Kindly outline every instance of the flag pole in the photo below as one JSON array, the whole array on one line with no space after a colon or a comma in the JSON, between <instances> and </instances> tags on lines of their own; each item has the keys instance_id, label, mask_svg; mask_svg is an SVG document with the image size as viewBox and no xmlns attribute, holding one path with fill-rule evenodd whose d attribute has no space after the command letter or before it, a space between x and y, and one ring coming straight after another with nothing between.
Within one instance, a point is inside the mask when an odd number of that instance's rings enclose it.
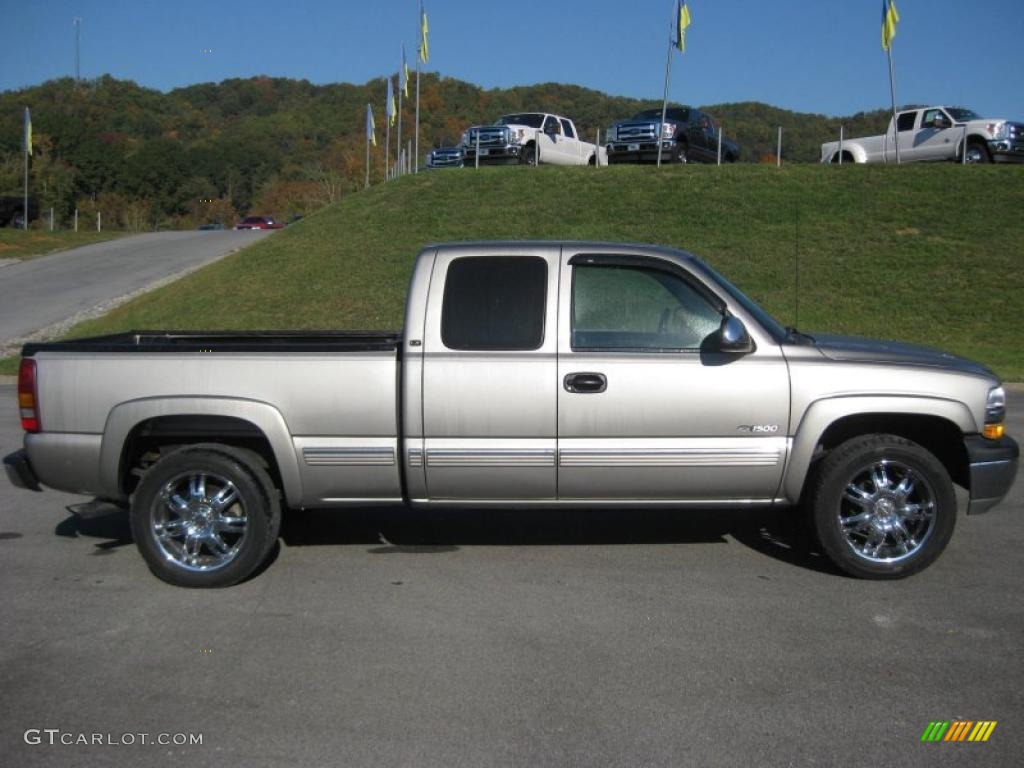
<instances>
[{"instance_id":1,"label":"flag pole","mask_svg":"<svg viewBox=\"0 0 1024 768\"><path fill-rule=\"evenodd\" d=\"M405 72L405 65L404 46L403 49L403 67L399 74L398 112L397 119L396 161L397 172L400 176L402 172L401 167L402 127L402 109Z\"/></svg>"},{"instance_id":2,"label":"flag pole","mask_svg":"<svg viewBox=\"0 0 1024 768\"><path fill-rule=\"evenodd\" d=\"M665 72L663 96L663 104L660 123L656 128L656 139L658 147L657 162L657 166L660 167L662 162L662 134L667 112L667 105L670 83L672 57L674 44L673 41L673 31L675 23L674 12L673 17L670 21L670 32L668 44Z\"/></svg>"},{"instance_id":3,"label":"flag pole","mask_svg":"<svg viewBox=\"0 0 1024 768\"><path fill-rule=\"evenodd\" d=\"M892 41L890 40L887 50L891 97L893 127L894 129L894 140L896 159L897 164L901 164L900 152L898 138L898 131L896 105L894 77L894 68L892 52Z\"/></svg>"},{"instance_id":4,"label":"flag pole","mask_svg":"<svg viewBox=\"0 0 1024 768\"><path fill-rule=\"evenodd\" d=\"M390 136L391 114L392 103L390 100L392 97L391 90L390 75L388 75L388 92L387 97L389 100L385 107L386 138L385 149L385 158L384 181L387 182L390 163Z\"/></svg>"},{"instance_id":5,"label":"flag pole","mask_svg":"<svg viewBox=\"0 0 1024 768\"><path fill-rule=\"evenodd\" d=\"M369 129L370 123L370 105L367 104L365 145L365 179L364 188L369 188L370 168L370 133Z\"/></svg>"},{"instance_id":6,"label":"flag pole","mask_svg":"<svg viewBox=\"0 0 1024 768\"><path fill-rule=\"evenodd\" d=\"M23 209L23 229L27 231L28 225L28 186L29 158L27 142L24 148L24 186Z\"/></svg>"},{"instance_id":7,"label":"flag pole","mask_svg":"<svg viewBox=\"0 0 1024 768\"><path fill-rule=\"evenodd\" d=\"M26 106L23 127L24 176L23 213L23 230L27 231L29 214L28 205L28 185L29 163L30 134L29 129L31 122L29 108Z\"/></svg>"},{"instance_id":8,"label":"flag pole","mask_svg":"<svg viewBox=\"0 0 1024 768\"><path fill-rule=\"evenodd\" d=\"M420 71L421 53L417 57L416 82L415 118L414 149L415 153L413 158L409 158L412 165L413 173L418 173L419 142L420 104ZM422 42L418 48L422 52Z\"/></svg>"}]
</instances>

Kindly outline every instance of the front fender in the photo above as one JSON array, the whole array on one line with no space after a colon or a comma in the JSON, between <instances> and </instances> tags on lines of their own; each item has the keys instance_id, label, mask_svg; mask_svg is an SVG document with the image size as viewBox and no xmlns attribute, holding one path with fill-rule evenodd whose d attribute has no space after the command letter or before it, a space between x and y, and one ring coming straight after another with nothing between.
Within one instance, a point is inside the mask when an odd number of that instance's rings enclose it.
<instances>
[{"instance_id":1,"label":"front fender","mask_svg":"<svg viewBox=\"0 0 1024 768\"><path fill-rule=\"evenodd\" d=\"M795 504L800 498L814 452L828 428L841 419L852 416L879 414L917 415L943 418L953 423L964 433L973 433L979 430L970 409L963 403L956 400L933 397L891 395L863 396L854 395L832 397L815 401L806 409L795 434L783 481L783 496Z\"/></svg>"},{"instance_id":2,"label":"front fender","mask_svg":"<svg viewBox=\"0 0 1024 768\"><path fill-rule=\"evenodd\" d=\"M271 446L282 482L286 500L290 506L299 506L303 494L297 459L288 428L284 418L276 408L264 402L238 398L198 397L157 397L139 399L119 404L109 413L103 432L100 456L100 480L103 492L109 498L123 497L119 475L123 450L127 439L133 429L146 420L167 416L190 416L203 415L232 417L251 423L261 431Z\"/></svg>"}]
</instances>

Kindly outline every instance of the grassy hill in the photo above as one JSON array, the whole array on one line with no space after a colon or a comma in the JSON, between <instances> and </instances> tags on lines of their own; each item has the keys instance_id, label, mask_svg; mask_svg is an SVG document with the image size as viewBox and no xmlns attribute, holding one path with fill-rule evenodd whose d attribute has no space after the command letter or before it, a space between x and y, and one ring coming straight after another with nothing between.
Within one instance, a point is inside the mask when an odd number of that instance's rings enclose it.
<instances>
[{"instance_id":1,"label":"grassy hill","mask_svg":"<svg viewBox=\"0 0 1024 768\"><path fill-rule=\"evenodd\" d=\"M35 149L30 168L30 186L44 212L53 207L58 227L68 227L76 207L87 221L101 211L105 227L139 231L159 228L191 228L204 221L230 222L240 213L249 212L286 219L295 212L309 212L363 186L365 106L372 102L378 114L378 146L370 151L375 179L383 178L385 139L382 101L386 90L383 76L363 84L336 83L323 85L283 78L256 77L193 85L164 93L106 75L86 82L66 78L0 94L0 193L20 196L24 179L21 149L24 107L31 107ZM432 72L422 75L420 155L432 146L457 142L465 128L515 111L553 111L573 117L583 136L592 139L597 130L661 102L611 95L574 85L551 83L489 90ZM788 162L818 162L821 142L837 138L841 123L849 136L879 133L888 121L884 110L839 117L793 112L754 102L712 105L708 111L722 122L725 135L741 143L741 161L753 162L776 151L776 128L784 127L783 156ZM403 101L404 139L412 138L413 102Z\"/></svg>"},{"instance_id":2,"label":"grassy hill","mask_svg":"<svg viewBox=\"0 0 1024 768\"><path fill-rule=\"evenodd\" d=\"M1024 380L1024 278L1021 271L1024 240L1024 175L1019 168L940 166L878 167L874 166L706 167L509 168L423 173L356 193L252 247L74 330L76 336L139 328L224 329L321 328L400 328L407 279L419 247L434 240L560 238L650 242L682 247L701 255L787 324L795 324L795 254L800 252L799 328L893 338L941 347L983 361L1009 380Z\"/></svg>"}]
</instances>

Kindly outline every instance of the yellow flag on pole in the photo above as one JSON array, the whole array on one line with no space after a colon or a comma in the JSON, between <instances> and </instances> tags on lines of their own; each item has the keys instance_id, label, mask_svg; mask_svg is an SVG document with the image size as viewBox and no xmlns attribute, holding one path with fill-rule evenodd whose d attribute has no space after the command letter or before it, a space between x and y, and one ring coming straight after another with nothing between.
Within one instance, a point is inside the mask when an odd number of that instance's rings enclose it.
<instances>
[{"instance_id":1,"label":"yellow flag on pole","mask_svg":"<svg viewBox=\"0 0 1024 768\"><path fill-rule=\"evenodd\" d=\"M888 51L891 49L893 39L895 38L897 26L900 20L900 16L893 0L883 0L882 7L882 17L881 40L883 50Z\"/></svg>"},{"instance_id":2,"label":"yellow flag on pole","mask_svg":"<svg viewBox=\"0 0 1024 768\"><path fill-rule=\"evenodd\" d=\"M677 4L677 16L678 20L677 39L676 44L680 52L685 52L685 35L686 29L691 25L691 17L688 5L685 0Z\"/></svg>"},{"instance_id":3,"label":"yellow flag on pole","mask_svg":"<svg viewBox=\"0 0 1024 768\"><path fill-rule=\"evenodd\" d=\"M29 156L33 155L32 126L30 112L29 108L26 106L24 114L24 149Z\"/></svg>"},{"instance_id":4,"label":"yellow flag on pole","mask_svg":"<svg viewBox=\"0 0 1024 768\"><path fill-rule=\"evenodd\" d=\"M420 7L421 25L421 38L419 54L422 62L426 64L429 60L429 50L428 35L429 29L427 15L421 2Z\"/></svg>"},{"instance_id":5,"label":"yellow flag on pole","mask_svg":"<svg viewBox=\"0 0 1024 768\"><path fill-rule=\"evenodd\" d=\"M409 98L409 87L410 73L406 58L406 53L404 44L403 42L402 49L402 88L405 98Z\"/></svg>"}]
</instances>

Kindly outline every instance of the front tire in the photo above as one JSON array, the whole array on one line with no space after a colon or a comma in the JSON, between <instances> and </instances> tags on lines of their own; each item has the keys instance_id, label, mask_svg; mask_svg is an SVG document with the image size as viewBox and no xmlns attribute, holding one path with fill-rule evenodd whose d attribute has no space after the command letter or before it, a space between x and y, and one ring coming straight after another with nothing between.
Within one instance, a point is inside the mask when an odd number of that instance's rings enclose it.
<instances>
[{"instance_id":1,"label":"front tire","mask_svg":"<svg viewBox=\"0 0 1024 768\"><path fill-rule=\"evenodd\" d=\"M809 498L814 529L824 552L838 568L853 576L870 579L898 579L921 571L937 559L947 546L955 526L957 510L955 494L948 472L935 456L916 443L894 435L874 434L857 437L842 443L826 457L815 477Z\"/></svg>"},{"instance_id":2,"label":"front tire","mask_svg":"<svg viewBox=\"0 0 1024 768\"><path fill-rule=\"evenodd\" d=\"M536 146L533 142L525 146L520 157L521 164L531 166L538 166L536 150Z\"/></svg>"},{"instance_id":3,"label":"front tire","mask_svg":"<svg viewBox=\"0 0 1024 768\"><path fill-rule=\"evenodd\" d=\"M683 143L679 143L674 151L673 158L676 163L681 164L687 164L689 160L688 155L688 146Z\"/></svg>"},{"instance_id":4,"label":"front tire","mask_svg":"<svg viewBox=\"0 0 1024 768\"><path fill-rule=\"evenodd\" d=\"M966 151L966 164L986 164L991 162L991 156L987 146L983 143L979 141L972 141L968 143Z\"/></svg>"},{"instance_id":5,"label":"front tire","mask_svg":"<svg viewBox=\"0 0 1024 768\"><path fill-rule=\"evenodd\" d=\"M180 449L165 456L144 475L133 498L130 515L132 533L138 549L154 574L165 582L184 587L223 587L233 585L251 575L266 559L276 540L280 525L281 513L277 491L266 471L245 452L210 444Z\"/></svg>"}]
</instances>

